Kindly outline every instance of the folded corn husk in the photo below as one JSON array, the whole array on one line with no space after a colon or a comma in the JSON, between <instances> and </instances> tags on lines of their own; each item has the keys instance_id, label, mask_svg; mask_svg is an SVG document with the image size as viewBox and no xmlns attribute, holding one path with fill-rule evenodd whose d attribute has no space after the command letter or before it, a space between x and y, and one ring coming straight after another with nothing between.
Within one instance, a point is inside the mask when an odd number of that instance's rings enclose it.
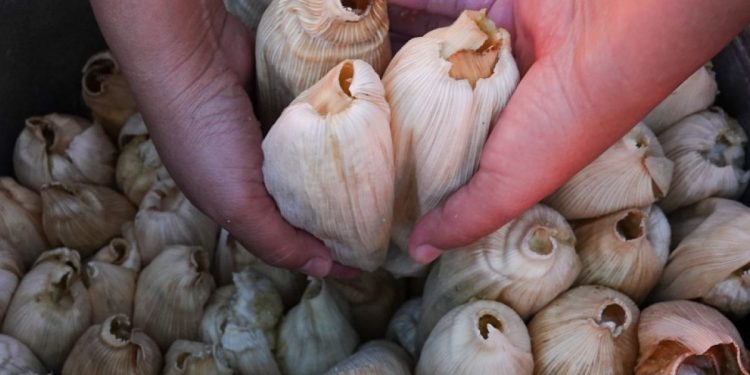
<instances>
[{"instance_id":1,"label":"folded corn husk","mask_svg":"<svg viewBox=\"0 0 750 375\"><path fill-rule=\"evenodd\" d=\"M171 178L165 177L154 184L143 199L134 220L134 236L139 248L144 266L150 262L169 246L174 245L199 246L209 254L209 259L213 257L219 226L194 206L190 202L179 189Z\"/></svg>"},{"instance_id":2,"label":"folded corn husk","mask_svg":"<svg viewBox=\"0 0 750 375\"><path fill-rule=\"evenodd\" d=\"M24 273L24 266L21 257L12 245L0 237L0 322L2 322L13 295Z\"/></svg>"},{"instance_id":3,"label":"folded corn husk","mask_svg":"<svg viewBox=\"0 0 750 375\"><path fill-rule=\"evenodd\" d=\"M117 62L108 50L94 55L88 60L82 70L82 97L87 106L91 109L93 118L97 123L101 124L112 140L116 139L121 129L129 117L137 111L136 104L129 86Z\"/></svg>"},{"instance_id":4,"label":"folded corn husk","mask_svg":"<svg viewBox=\"0 0 750 375\"><path fill-rule=\"evenodd\" d=\"M142 271L138 279L135 293L133 322L135 326L143 329L159 345L162 350L166 350L174 341L179 339L190 340L197 339L200 332L200 323L203 316L204 308L214 288L214 282L208 270L208 254L199 247L176 245L167 248L148 265Z\"/></svg>"},{"instance_id":5,"label":"folded corn husk","mask_svg":"<svg viewBox=\"0 0 750 375\"><path fill-rule=\"evenodd\" d=\"M0 373L7 375L39 375L48 373L37 357L33 354L29 348L19 341L10 336L0 334Z\"/></svg>"},{"instance_id":6,"label":"folded corn husk","mask_svg":"<svg viewBox=\"0 0 750 375\"><path fill-rule=\"evenodd\" d=\"M101 324L91 326L77 341L66 361L62 370L62 375L128 375L132 374L145 375L158 375L162 367L162 356L156 343L139 329L132 326L130 319L127 315L118 314L109 317Z\"/></svg>"},{"instance_id":7,"label":"folded corn husk","mask_svg":"<svg viewBox=\"0 0 750 375\"><path fill-rule=\"evenodd\" d=\"M346 302L327 282L317 279L312 279L305 291L299 304L290 310L284 318L279 329L276 355L279 366L284 374L293 375L317 375L322 373L351 354L357 346L359 340L355 329L351 326L349 308Z\"/></svg>"},{"instance_id":8,"label":"folded corn husk","mask_svg":"<svg viewBox=\"0 0 750 375\"><path fill-rule=\"evenodd\" d=\"M132 234L132 223L126 223L123 227L123 232L124 238L116 238L111 240L109 244L105 246L92 256L91 260L105 262L120 266L138 272L141 270L141 263L140 254Z\"/></svg>"},{"instance_id":9,"label":"folded corn husk","mask_svg":"<svg viewBox=\"0 0 750 375\"><path fill-rule=\"evenodd\" d=\"M368 64L360 60L346 60L335 67L320 81L304 92L287 108L263 141L263 173L266 187L275 200L283 217L295 226L306 230L322 240L331 251L333 259L345 265L373 271L385 262L393 207L393 152L388 124L390 109L384 97L383 87L377 74Z\"/></svg>"},{"instance_id":10,"label":"folded corn husk","mask_svg":"<svg viewBox=\"0 0 750 375\"><path fill-rule=\"evenodd\" d=\"M38 258L33 267L22 279L12 299L2 326L3 333L14 337L29 347L48 369L59 369L78 338L91 323L92 314L90 300L80 277L80 256L76 251L65 248L59 248L45 252Z\"/></svg>"},{"instance_id":11,"label":"folded corn husk","mask_svg":"<svg viewBox=\"0 0 750 375\"><path fill-rule=\"evenodd\" d=\"M394 313L404 300L405 296L405 286L403 280L397 280L385 270L380 269L374 272L365 272L353 279L341 280L334 279L329 282L341 294L351 307L352 319L353 326L357 331L361 340L366 341L384 337L389 322Z\"/></svg>"},{"instance_id":12,"label":"folded corn husk","mask_svg":"<svg viewBox=\"0 0 750 375\"><path fill-rule=\"evenodd\" d=\"M298 302L306 284L305 276L301 273L286 269L270 266L255 256L245 248L223 228L220 233L212 266L215 279L220 286L231 284L233 273L245 270L250 270L263 276L271 282L280 295L285 307L290 308Z\"/></svg>"},{"instance_id":13,"label":"folded corn husk","mask_svg":"<svg viewBox=\"0 0 750 375\"><path fill-rule=\"evenodd\" d=\"M419 353L417 347L417 329L421 312L422 298L418 297L405 302L394 314L387 328L386 334L386 338L399 344L410 354L412 358L417 358Z\"/></svg>"},{"instance_id":14,"label":"folded corn husk","mask_svg":"<svg viewBox=\"0 0 750 375\"><path fill-rule=\"evenodd\" d=\"M405 252L410 233L417 219L441 203L444 198L468 181L478 166L480 155L490 128L494 124L518 82L519 74L511 53L511 40L508 32L495 26L486 16L484 11L465 11L452 26L433 30L422 37L411 39L396 55L383 76L388 101L392 107L391 125L396 165L396 194L392 237L398 249ZM424 267L414 263L405 255L391 254L386 268L398 276L418 275Z\"/></svg>"},{"instance_id":15,"label":"folded corn husk","mask_svg":"<svg viewBox=\"0 0 750 375\"><path fill-rule=\"evenodd\" d=\"M528 318L572 285L579 273L581 265L575 250L575 235L563 217L549 207L537 205L519 217L496 231L471 245L444 254L431 271L426 284L423 297L422 312L418 333L418 343L422 343L440 318L451 309L474 298L495 300L506 304L514 309L524 319Z\"/></svg>"},{"instance_id":16,"label":"folded corn husk","mask_svg":"<svg viewBox=\"0 0 750 375\"><path fill-rule=\"evenodd\" d=\"M80 117L54 113L45 116L28 118L24 129L16 142L13 161L17 179L24 185L37 191L45 184L53 182L76 182L100 185L112 185L114 181L114 165L116 158L116 149L100 126Z\"/></svg>"},{"instance_id":17,"label":"folded corn husk","mask_svg":"<svg viewBox=\"0 0 750 375\"><path fill-rule=\"evenodd\" d=\"M35 192L25 188L17 183L11 177L0 177L0 237L6 240L12 247L16 249L25 267L29 267L43 251L47 250L48 246L42 223L42 202L40 196Z\"/></svg>"},{"instance_id":18,"label":"folded corn husk","mask_svg":"<svg viewBox=\"0 0 750 375\"><path fill-rule=\"evenodd\" d=\"M659 134L683 118L689 115L700 111L708 107L713 103L718 90L717 83L710 63L700 68L687 79L664 100L655 108L651 111L643 121L647 125L657 134Z\"/></svg>"},{"instance_id":19,"label":"folded corn husk","mask_svg":"<svg viewBox=\"0 0 750 375\"><path fill-rule=\"evenodd\" d=\"M566 292L539 312L528 325L532 343L535 367L535 374L564 375L593 374L605 374L620 375L631 374L638 354L637 332L639 316L639 310L633 301L623 294L608 288L597 286L581 286Z\"/></svg>"},{"instance_id":20,"label":"folded corn husk","mask_svg":"<svg viewBox=\"0 0 750 375\"><path fill-rule=\"evenodd\" d=\"M224 352L225 357L231 368L233 368L238 375L254 375L258 374L269 375L280 375L281 373L272 351L272 345L266 332L260 329L246 326L241 327L229 322L224 329L220 345Z\"/></svg>"},{"instance_id":21,"label":"folded corn husk","mask_svg":"<svg viewBox=\"0 0 750 375\"><path fill-rule=\"evenodd\" d=\"M126 261L125 257L129 255L128 251L130 246L128 242L120 237L111 241L109 245L101 250L97 254L121 251L121 256L108 261L92 259L84 267L82 279L88 291L92 306L92 323L100 324L113 315L120 314L127 316L132 316L138 270L134 270L123 265Z\"/></svg>"},{"instance_id":22,"label":"folded corn husk","mask_svg":"<svg viewBox=\"0 0 750 375\"><path fill-rule=\"evenodd\" d=\"M228 12L240 19L249 30L256 30L263 14L266 9L271 2L271 0L224 0L223 2Z\"/></svg>"},{"instance_id":23,"label":"folded corn husk","mask_svg":"<svg viewBox=\"0 0 750 375\"><path fill-rule=\"evenodd\" d=\"M391 342L380 340L371 341L361 346L359 350L327 371L324 375L411 375L412 361L408 354L399 346Z\"/></svg>"},{"instance_id":24,"label":"folded corn husk","mask_svg":"<svg viewBox=\"0 0 750 375\"><path fill-rule=\"evenodd\" d=\"M543 201L569 219L581 219L597 217L632 207L644 207L650 205L667 194L672 180L673 162L666 158L662 148L653 132L644 123L639 123L625 136L572 178L568 182Z\"/></svg>"},{"instance_id":25,"label":"folded corn husk","mask_svg":"<svg viewBox=\"0 0 750 375\"><path fill-rule=\"evenodd\" d=\"M202 343L184 340L176 340L170 347L165 356L165 365L162 374L165 375L234 375L233 371L228 365L227 360L222 350L216 345L210 345Z\"/></svg>"},{"instance_id":26,"label":"folded corn husk","mask_svg":"<svg viewBox=\"0 0 750 375\"><path fill-rule=\"evenodd\" d=\"M709 374L731 374L748 375L748 355L739 333L732 323L714 309L696 302L684 301L671 301L653 304L642 312L638 330L638 341L640 345L640 353L636 370L636 375L662 374L667 375Z\"/></svg>"},{"instance_id":27,"label":"folded corn husk","mask_svg":"<svg viewBox=\"0 0 750 375\"><path fill-rule=\"evenodd\" d=\"M274 123L285 108L300 94L312 86L344 59L360 59L371 65L378 74L383 74L391 57L390 44L388 34L389 25L385 0L278 0L272 2L266 10L258 27L256 42L255 57L259 99L258 114L263 125L267 127Z\"/></svg>"},{"instance_id":28,"label":"folded corn husk","mask_svg":"<svg viewBox=\"0 0 750 375\"><path fill-rule=\"evenodd\" d=\"M750 209L739 202L717 198L711 198L676 212L671 218L676 230L677 248L672 252L659 282L653 293L653 298L660 301L680 299L697 299L735 317L742 317L750 313L750 252L747 247L750 242Z\"/></svg>"},{"instance_id":29,"label":"folded corn husk","mask_svg":"<svg viewBox=\"0 0 750 375\"><path fill-rule=\"evenodd\" d=\"M713 196L729 198L738 198L745 190L750 179L750 171L743 168L745 161L745 146L747 142L747 136L736 120L729 117L718 106L708 110L692 115L675 124L658 137L667 156L675 163L673 179L669 193L659 204L667 212L695 203L705 198Z\"/></svg>"},{"instance_id":30,"label":"folded corn husk","mask_svg":"<svg viewBox=\"0 0 750 375\"><path fill-rule=\"evenodd\" d=\"M576 227L575 231L578 253L582 266L581 272L576 283L580 285L588 284L605 286L614 289L627 295L638 303L642 302L657 283L667 261L671 236L669 223L661 210L655 205L645 209L628 209L593 220Z\"/></svg>"},{"instance_id":31,"label":"folded corn husk","mask_svg":"<svg viewBox=\"0 0 750 375\"><path fill-rule=\"evenodd\" d=\"M441 318L425 343L415 371L415 375L484 374L506 374L531 375L534 369L533 359L531 353L531 345L526 327L520 317L510 308L500 303L492 301L474 301L457 307Z\"/></svg>"}]
</instances>

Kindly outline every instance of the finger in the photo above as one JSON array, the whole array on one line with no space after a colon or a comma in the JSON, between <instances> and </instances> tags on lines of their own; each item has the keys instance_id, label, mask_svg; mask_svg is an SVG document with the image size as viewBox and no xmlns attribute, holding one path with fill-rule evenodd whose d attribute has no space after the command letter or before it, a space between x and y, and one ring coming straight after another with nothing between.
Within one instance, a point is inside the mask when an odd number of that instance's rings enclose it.
<instances>
[{"instance_id":1,"label":"finger","mask_svg":"<svg viewBox=\"0 0 750 375\"><path fill-rule=\"evenodd\" d=\"M470 9L474 10L487 9L487 16L494 21L497 26L513 31L513 5L512 0L477 0L467 1L461 0L447 1L421 0L400 0L389 3L389 16L392 33L409 37L421 36L434 29L449 25L465 10Z\"/></svg>"}]
</instances>

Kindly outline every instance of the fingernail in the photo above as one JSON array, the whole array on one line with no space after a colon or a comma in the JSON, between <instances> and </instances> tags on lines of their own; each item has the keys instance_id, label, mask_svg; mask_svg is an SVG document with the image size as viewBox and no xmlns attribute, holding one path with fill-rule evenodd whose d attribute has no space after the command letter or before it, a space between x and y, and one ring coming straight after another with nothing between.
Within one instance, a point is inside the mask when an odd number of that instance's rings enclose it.
<instances>
[{"instance_id":1,"label":"fingernail","mask_svg":"<svg viewBox=\"0 0 750 375\"><path fill-rule=\"evenodd\" d=\"M327 276L332 266L332 261L328 259L318 257L314 257L307 261L300 270L301 272L310 276L315 277L321 278Z\"/></svg>"},{"instance_id":2,"label":"fingernail","mask_svg":"<svg viewBox=\"0 0 750 375\"><path fill-rule=\"evenodd\" d=\"M436 259L440 256L441 252L440 250L428 244L424 244L416 247L413 254L414 259L419 262L425 264L430 263Z\"/></svg>"}]
</instances>

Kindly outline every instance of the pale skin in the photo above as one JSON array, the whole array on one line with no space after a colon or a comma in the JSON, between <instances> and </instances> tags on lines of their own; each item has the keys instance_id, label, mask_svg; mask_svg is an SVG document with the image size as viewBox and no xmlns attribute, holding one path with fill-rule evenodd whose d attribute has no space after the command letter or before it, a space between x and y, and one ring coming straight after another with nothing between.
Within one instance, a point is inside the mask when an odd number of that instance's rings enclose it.
<instances>
[{"instance_id":1,"label":"pale skin","mask_svg":"<svg viewBox=\"0 0 750 375\"><path fill-rule=\"evenodd\" d=\"M435 260L442 251L466 245L490 233L547 196L627 132L681 82L728 43L750 20L750 4L745 0L633 0L625 1L561 0L390 0L392 30L403 40L450 21L465 8L487 8L489 16L512 33L515 57L524 76L490 135L481 158L479 170L469 182L419 221L409 241L410 256L423 264ZM329 252L320 241L284 221L263 185L261 135L246 88L252 76L252 37L245 32L240 22L227 14L219 0L90 0L106 40L123 67L165 165L190 200L229 231L250 250L269 264L299 270L312 276L350 276L356 272L332 261Z\"/></svg>"}]
</instances>

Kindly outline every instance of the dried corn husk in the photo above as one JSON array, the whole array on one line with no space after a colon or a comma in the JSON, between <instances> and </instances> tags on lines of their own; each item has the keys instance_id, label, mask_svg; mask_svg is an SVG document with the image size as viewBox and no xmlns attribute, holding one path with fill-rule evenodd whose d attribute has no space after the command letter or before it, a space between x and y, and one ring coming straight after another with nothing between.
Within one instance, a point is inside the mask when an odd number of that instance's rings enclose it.
<instances>
[{"instance_id":1,"label":"dried corn husk","mask_svg":"<svg viewBox=\"0 0 750 375\"><path fill-rule=\"evenodd\" d=\"M260 22L261 17L268 6L271 2L271 0L224 0L224 5L229 12L243 22L244 25L250 30L256 30Z\"/></svg>"},{"instance_id":2,"label":"dried corn husk","mask_svg":"<svg viewBox=\"0 0 750 375\"><path fill-rule=\"evenodd\" d=\"M262 275L270 281L281 296L284 306L290 308L298 302L306 285L305 276L300 273L287 269L270 266L255 256L245 248L231 235L227 231L222 229L220 233L213 264L212 263L214 277L218 285L226 285L232 283L232 274L248 269Z\"/></svg>"},{"instance_id":3,"label":"dried corn husk","mask_svg":"<svg viewBox=\"0 0 750 375\"><path fill-rule=\"evenodd\" d=\"M667 219L659 208L655 205L645 209L628 209L596 219L576 227L575 232L578 253L582 266L581 272L576 283L580 285L599 285L608 287L623 293L640 304L658 281L669 255L670 229Z\"/></svg>"},{"instance_id":4,"label":"dried corn husk","mask_svg":"<svg viewBox=\"0 0 750 375\"><path fill-rule=\"evenodd\" d=\"M692 301L669 301L652 305L643 310L638 329L638 341L640 345L640 352L635 373L641 375L733 374L748 375L748 357L739 333L730 321L713 308Z\"/></svg>"},{"instance_id":5,"label":"dried corn husk","mask_svg":"<svg viewBox=\"0 0 750 375\"><path fill-rule=\"evenodd\" d=\"M78 250L82 256L87 257L91 255L115 237L122 233L122 226L126 223L133 220L136 210L124 196L109 188L102 186L79 184L50 183L44 186L41 191L43 210L42 218L45 232L50 243L61 243L66 246Z\"/></svg>"},{"instance_id":6,"label":"dried corn husk","mask_svg":"<svg viewBox=\"0 0 750 375\"><path fill-rule=\"evenodd\" d=\"M371 65L378 74L383 74L391 57L390 44L388 34L389 25L385 0L278 0L272 2L266 10L258 27L255 52L259 100L258 114L263 125L267 127L274 123L285 108L299 95L321 79L340 62L347 59L360 59Z\"/></svg>"},{"instance_id":7,"label":"dried corn husk","mask_svg":"<svg viewBox=\"0 0 750 375\"><path fill-rule=\"evenodd\" d=\"M412 361L408 354L398 345L388 341L380 340L371 341L361 346L359 350L327 371L324 375L411 375Z\"/></svg>"},{"instance_id":8,"label":"dried corn husk","mask_svg":"<svg viewBox=\"0 0 750 375\"><path fill-rule=\"evenodd\" d=\"M742 317L750 313L750 250L747 246L750 242L750 209L739 202L717 198L711 198L675 213L673 220L682 237L671 255L653 295L654 300L697 299L735 317ZM689 232L685 232L685 225L690 226Z\"/></svg>"},{"instance_id":9,"label":"dried corn husk","mask_svg":"<svg viewBox=\"0 0 750 375\"><path fill-rule=\"evenodd\" d=\"M197 339L200 331L200 324L206 304L214 288L214 282L208 270L208 254L202 248L178 245L174 245L167 248L148 265L142 271L137 283L134 304L134 325L144 330L159 345L162 350L166 350L173 341L181 339L190 340Z\"/></svg>"},{"instance_id":10,"label":"dried corn husk","mask_svg":"<svg viewBox=\"0 0 750 375\"><path fill-rule=\"evenodd\" d=\"M480 155L490 128L494 124L518 82L519 74L511 53L510 33L501 28L496 28L483 11L464 11L453 25L431 31L423 37L411 39L396 55L383 77L388 100L392 107L392 128L396 168L396 202L394 213L393 241L400 250L405 252L410 233L417 219L441 203L447 196L469 180L478 166ZM406 256L391 255L386 268L400 276L418 275L420 268Z\"/></svg>"},{"instance_id":11,"label":"dried corn husk","mask_svg":"<svg viewBox=\"0 0 750 375\"><path fill-rule=\"evenodd\" d=\"M167 375L230 375L235 374L228 365L222 351L218 346L184 340L177 340L170 347L165 356L165 365L162 374Z\"/></svg>"},{"instance_id":12,"label":"dried corn husk","mask_svg":"<svg viewBox=\"0 0 750 375\"><path fill-rule=\"evenodd\" d=\"M224 328L221 340L221 347L224 351L225 355L230 366L238 375L254 375L258 374L269 375L279 375L281 374L273 354L271 343L269 343L267 333L260 329L245 326L241 327L231 323Z\"/></svg>"},{"instance_id":13,"label":"dried corn husk","mask_svg":"<svg viewBox=\"0 0 750 375\"><path fill-rule=\"evenodd\" d=\"M119 149L121 150L135 138L142 137L150 138L150 134L143 118L140 113L136 113L130 116L123 126L117 138L117 144Z\"/></svg>"},{"instance_id":14,"label":"dried corn husk","mask_svg":"<svg viewBox=\"0 0 750 375\"><path fill-rule=\"evenodd\" d=\"M2 322L13 295L25 271L21 257L12 245L0 237L0 322Z\"/></svg>"},{"instance_id":15,"label":"dried corn husk","mask_svg":"<svg viewBox=\"0 0 750 375\"><path fill-rule=\"evenodd\" d=\"M659 204L667 213L694 203L712 196L730 198L737 198L744 192L750 178L750 171L743 168L745 161L745 147L747 143L747 136L736 120L729 117L718 106L711 109L692 115L675 124L658 137L667 157L674 162L674 175L669 193Z\"/></svg>"},{"instance_id":16,"label":"dried corn husk","mask_svg":"<svg viewBox=\"0 0 750 375\"><path fill-rule=\"evenodd\" d=\"M137 271L110 262L91 260L85 266L82 275L82 280L88 291L92 307L92 323L100 324L113 315L120 314L132 317L137 275Z\"/></svg>"},{"instance_id":17,"label":"dried corn husk","mask_svg":"<svg viewBox=\"0 0 750 375\"><path fill-rule=\"evenodd\" d=\"M481 374L506 374L531 375L534 367L529 336L526 327L520 317L509 306L493 301L474 301L456 307L441 318L425 343L415 371L416 375Z\"/></svg>"},{"instance_id":18,"label":"dried corn husk","mask_svg":"<svg viewBox=\"0 0 750 375\"><path fill-rule=\"evenodd\" d=\"M418 331L418 344L423 343L434 326L443 315L453 308L474 298L494 300L505 303L512 308L524 319L528 318L572 285L579 273L581 265L575 250L575 235L563 217L549 207L537 205L519 217L498 230L469 246L446 253L433 268L428 278L423 296L422 313Z\"/></svg>"},{"instance_id":19,"label":"dried corn husk","mask_svg":"<svg viewBox=\"0 0 750 375\"><path fill-rule=\"evenodd\" d=\"M31 351L31 350L22 343L14 338L10 336L0 334L0 373L7 375L37 375L46 374L47 372L43 365Z\"/></svg>"},{"instance_id":20,"label":"dried corn husk","mask_svg":"<svg viewBox=\"0 0 750 375\"><path fill-rule=\"evenodd\" d=\"M80 279L80 256L76 251L65 248L60 248L45 252L38 258L33 267L22 279L12 299L2 326L3 333L14 337L29 347L47 368L54 369L60 368L76 340L91 323L91 304L85 288Z\"/></svg>"},{"instance_id":21,"label":"dried corn husk","mask_svg":"<svg viewBox=\"0 0 750 375\"><path fill-rule=\"evenodd\" d=\"M384 97L383 87L375 71L362 60L346 60L334 68L320 81L304 92L285 111L268 134L263 143L264 160L263 171L266 187L275 200L283 217L293 225L306 230L322 240L331 251L333 259L345 265L373 271L385 262L393 207L393 155L389 127L389 107Z\"/></svg>"},{"instance_id":22,"label":"dried corn husk","mask_svg":"<svg viewBox=\"0 0 750 375\"><path fill-rule=\"evenodd\" d=\"M410 354L412 358L417 358L419 353L417 349L417 328L421 314L421 310L422 298L418 297L405 302L394 314L387 328L386 334L386 338L399 344Z\"/></svg>"},{"instance_id":23,"label":"dried corn husk","mask_svg":"<svg viewBox=\"0 0 750 375\"><path fill-rule=\"evenodd\" d=\"M276 355L279 366L284 374L293 375L316 375L322 373L351 354L356 347L359 341L356 331L351 325L348 305L338 293L325 281L313 278L305 291L299 304L290 310L283 319L279 329Z\"/></svg>"},{"instance_id":24,"label":"dried corn husk","mask_svg":"<svg viewBox=\"0 0 750 375\"><path fill-rule=\"evenodd\" d=\"M201 337L204 342L215 343L221 343L225 327L229 324L233 324L239 327L246 327L259 329L266 334L270 349L275 347L275 329L283 314L283 307L280 296L270 281L264 277L248 269L234 274L234 285L222 287L215 291L205 308L205 313L201 322Z\"/></svg>"},{"instance_id":25,"label":"dried corn husk","mask_svg":"<svg viewBox=\"0 0 750 375\"><path fill-rule=\"evenodd\" d=\"M128 375L132 374L145 375L158 375L162 367L162 356L155 342L139 329L132 326L130 319L127 315L118 314L109 317L101 324L93 325L80 337L67 359L62 371L62 375Z\"/></svg>"},{"instance_id":26,"label":"dried corn husk","mask_svg":"<svg viewBox=\"0 0 750 375\"><path fill-rule=\"evenodd\" d=\"M330 282L351 306L352 320L353 325L362 341L367 341L384 337L389 322L396 310L402 303L405 297L405 284L403 280L397 280L385 270L380 269L374 272L365 272L353 279L334 279Z\"/></svg>"},{"instance_id":27,"label":"dried corn husk","mask_svg":"<svg viewBox=\"0 0 750 375\"><path fill-rule=\"evenodd\" d=\"M533 319L528 326L533 348L535 367L535 374L574 375L593 374L609 374L618 375L631 374L638 354L637 332L639 311L634 302L625 295L609 288L598 286L581 286L566 292L539 312Z\"/></svg>"},{"instance_id":28,"label":"dried corn husk","mask_svg":"<svg viewBox=\"0 0 750 375\"><path fill-rule=\"evenodd\" d=\"M597 217L632 207L644 207L667 195L672 180L673 164L665 155L654 133L644 123L639 123L617 143L612 146L594 161L574 176L562 187L545 199L545 203L557 210L568 219L581 219Z\"/></svg>"},{"instance_id":29,"label":"dried corn husk","mask_svg":"<svg viewBox=\"0 0 750 375\"><path fill-rule=\"evenodd\" d=\"M148 264L166 248L171 245L201 246L212 258L218 232L218 225L194 206L190 202L179 189L171 178L165 178L157 181L151 188L142 201L134 221L134 234L144 265Z\"/></svg>"},{"instance_id":30,"label":"dried corn husk","mask_svg":"<svg viewBox=\"0 0 750 375\"><path fill-rule=\"evenodd\" d=\"M4 238L9 244L17 250L25 267L30 267L39 255L48 248L42 224L42 201L38 194L20 185L10 177L0 177L0 238Z\"/></svg>"},{"instance_id":31,"label":"dried corn husk","mask_svg":"<svg viewBox=\"0 0 750 375\"><path fill-rule=\"evenodd\" d=\"M93 261L100 261L116 265L139 272L141 268L140 254L136 244L132 236L132 223L126 223L123 227L123 233L126 238L115 238L107 245L98 251L91 259Z\"/></svg>"},{"instance_id":32,"label":"dried corn husk","mask_svg":"<svg viewBox=\"0 0 750 375\"><path fill-rule=\"evenodd\" d=\"M116 158L116 149L100 126L82 118L68 115L54 113L44 116L27 118L24 129L16 142L13 161L16 174L20 183L37 191L45 184L52 182L76 182L100 185L112 185L114 181L114 165Z\"/></svg>"},{"instance_id":33,"label":"dried corn husk","mask_svg":"<svg viewBox=\"0 0 750 375\"><path fill-rule=\"evenodd\" d=\"M112 140L116 139L121 129L128 118L137 111L136 104L128 84L117 62L109 51L96 53L87 61L82 70L82 97L87 106L91 109L94 120L101 124Z\"/></svg>"},{"instance_id":34,"label":"dried corn husk","mask_svg":"<svg viewBox=\"0 0 750 375\"><path fill-rule=\"evenodd\" d=\"M713 103L718 91L717 83L715 77L711 64L709 63L696 71L655 108L651 111L643 121L647 125L652 129L654 133L659 134L683 118L689 115L700 111L707 108Z\"/></svg>"}]
</instances>

